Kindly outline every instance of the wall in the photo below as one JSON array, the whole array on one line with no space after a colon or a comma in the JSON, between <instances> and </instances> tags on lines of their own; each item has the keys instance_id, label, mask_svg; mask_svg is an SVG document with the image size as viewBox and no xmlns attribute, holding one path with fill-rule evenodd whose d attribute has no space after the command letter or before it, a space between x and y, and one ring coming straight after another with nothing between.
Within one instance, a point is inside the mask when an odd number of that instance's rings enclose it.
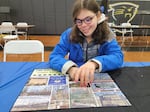
<instances>
[{"instance_id":1,"label":"wall","mask_svg":"<svg viewBox=\"0 0 150 112\"><path fill-rule=\"evenodd\" d=\"M67 27L71 27L72 23L72 15L71 17L72 4L74 0L0 0L0 6L9 6L11 9L10 14L0 14L0 22L5 21L11 21L15 24L18 22L22 22L24 21L29 23L30 24L34 24L35 26L35 28L30 29L30 34L61 34Z\"/></svg>"},{"instance_id":2,"label":"wall","mask_svg":"<svg viewBox=\"0 0 150 112\"><path fill-rule=\"evenodd\" d=\"M9 14L0 14L0 22L5 21L12 21L15 25L17 22L21 22L24 21L29 23L30 24L34 24L35 26L35 28L31 28L29 33L32 34L39 34L43 35L44 34L60 34L67 28L72 26L72 18L71 13L72 9L72 5L75 0L0 0L0 6L9 6L11 9ZM149 7L150 5L150 1L148 0L109 0L110 2L109 1L110 4L123 1L127 1L139 4L139 10L149 10L150 13L150 9ZM145 15L137 14L131 22L133 24L146 24L150 25L149 21L150 17L150 15ZM108 15L109 17L109 22L113 22L114 21L111 15L111 13L110 11ZM100 0L96 0L100 3L102 1ZM121 17L120 20L122 19Z\"/></svg>"},{"instance_id":3,"label":"wall","mask_svg":"<svg viewBox=\"0 0 150 112\"><path fill-rule=\"evenodd\" d=\"M108 20L109 22L114 23L118 25L119 25L124 22L129 22L133 25L150 25L149 21L150 19L150 7L149 9L150 4L150 0L108 0L109 5L108 9L108 13L107 15L109 19ZM144 29L134 29L134 35L150 35L150 33L149 29L145 30L147 29L142 30ZM101 0L96 0L100 3L101 3Z\"/></svg>"}]
</instances>

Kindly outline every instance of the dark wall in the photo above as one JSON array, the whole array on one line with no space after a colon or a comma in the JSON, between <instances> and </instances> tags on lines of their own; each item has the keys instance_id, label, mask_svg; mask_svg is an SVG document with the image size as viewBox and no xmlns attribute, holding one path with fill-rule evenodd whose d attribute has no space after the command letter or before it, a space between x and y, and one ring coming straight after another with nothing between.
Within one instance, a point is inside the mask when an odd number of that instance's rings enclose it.
<instances>
[{"instance_id":1,"label":"dark wall","mask_svg":"<svg viewBox=\"0 0 150 112\"><path fill-rule=\"evenodd\" d=\"M112 4L122 2L129 2L139 5L138 11L136 15L132 21L131 20L131 24L139 24L137 25L145 24L150 25L149 21L150 19L150 0L108 0L109 5ZM113 22L113 21L117 23L115 24L120 24L123 20L121 19L123 18L119 18L120 23L119 21L119 23L117 21L113 20L112 15L112 11L110 11L109 13L108 11L109 21L109 22ZM100 3L101 3L101 0L96 0ZM149 14L145 14L148 13L149 12ZM110 10L109 8L108 10Z\"/></svg>"},{"instance_id":2,"label":"dark wall","mask_svg":"<svg viewBox=\"0 0 150 112\"><path fill-rule=\"evenodd\" d=\"M4 13L0 13L0 22L5 21L12 21L15 25L17 22L21 22L24 21L30 24L34 24L36 26L33 28L31 28L29 33L32 34L56 34L60 34L67 28L72 26L72 18L71 13L72 9L72 5L75 0L0 0L0 6L7 6L11 8L10 13L6 14ZM132 24L146 24L150 25L149 21L150 19L150 15L145 15L137 14L133 20L132 19ZM150 1L148 0L122 0L127 2L127 1L139 4L139 10L146 10L150 11L149 5L150 7ZM109 0L109 3L121 2L121 0L113 0ZM108 15L109 17L109 21L112 22L113 20L111 16L111 12L110 11ZM100 0L96 0L100 3L102 1Z\"/></svg>"},{"instance_id":3,"label":"dark wall","mask_svg":"<svg viewBox=\"0 0 150 112\"><path fill-rule=\"evenodd\" d=\"M35 28L30 29L30 34L61 34L67 27L71 27L72 23L72 15L71 17L72 5L74 0L0 0L0 6L9 6L11 9L9 14L0 14L0 22L5 21L12 21L15 25L17 22L21 22L24 21L30 24L34 24L35 26Z\"/></svg>"}]
</instances>

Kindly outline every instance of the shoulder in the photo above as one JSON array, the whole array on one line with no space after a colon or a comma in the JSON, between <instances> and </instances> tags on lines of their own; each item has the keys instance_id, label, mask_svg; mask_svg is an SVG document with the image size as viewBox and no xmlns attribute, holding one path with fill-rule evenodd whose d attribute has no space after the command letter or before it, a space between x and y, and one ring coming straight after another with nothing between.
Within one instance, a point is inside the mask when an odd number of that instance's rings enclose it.
<instances>
[{"instance_id":1,"label":"shoulder","mask_svg":"<svg viewBox=\"0 0 150 112\"><path fill-rule=\"evenodd\" d=\"M70 35L70 34L72 30L72 28L68 28L61 34L64 35Z\"/></svg>"},{"instance_id":2,"label":"shoulder","mask_svg":"<svg viewBox=\"0 0 150 112\"><path fill-rule=\"evenodd\" d=\"M109 42L114 41L112 40L116 40L116 34L111 30L113 29L109 28L108 41Z\"/></svg>"},{"instance_id":3,"label":"shoulder","mask_svg":"<svg viewBox=\"0 0 150 112\"><path fill-rule=\"evenodd\" d=\"M67 29L61 34L60 39L63 40L65 39L66 41L66 39L69 40L72 29L73 28L69 28Z\"/></svg>"}]
</instances>

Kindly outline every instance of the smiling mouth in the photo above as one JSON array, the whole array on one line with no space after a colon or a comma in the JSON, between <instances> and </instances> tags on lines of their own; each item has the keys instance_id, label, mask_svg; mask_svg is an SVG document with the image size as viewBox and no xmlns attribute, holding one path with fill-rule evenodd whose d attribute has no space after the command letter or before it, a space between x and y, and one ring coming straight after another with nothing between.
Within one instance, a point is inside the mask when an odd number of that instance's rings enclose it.
<instances>
[{"instance_id":1,"label":"smiling mouth","mask_svg":"<svg viewBox=\"0 0 150 112\"><path fill-rule=\"evenodd\" d=\"M88 30L84 31L82 32L86 34L88 33Z\"/></svg>"},{"instance_id":2,"label":"smiling mouth","mask_svg":"<svg viewBox=\"0 0 150 112\"><path fill-rule=\"evenodd\" d=\"M86 32L90 31L88 30L90 29L84 29L81 31Z\"/></svg>"}]
</instances>

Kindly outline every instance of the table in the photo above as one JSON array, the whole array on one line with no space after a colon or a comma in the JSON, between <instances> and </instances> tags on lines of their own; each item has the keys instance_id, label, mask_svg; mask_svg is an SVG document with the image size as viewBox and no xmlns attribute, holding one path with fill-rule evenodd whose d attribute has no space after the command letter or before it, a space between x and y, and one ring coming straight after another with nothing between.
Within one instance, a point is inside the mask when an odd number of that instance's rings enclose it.
<instances>
[{"instance_id":1,"label":"table","mask_svg":"<svg viewBox=\"0 0 150 112\"><path fill-rule=\"evenodd\" d=\"M134 25L128 26L114 25L109 26L114 29L150 29L150 25ZM148 32L144 35L142 36L147 36L147 34Z\"/></svg>"},{"instance_id":2,"label":"table","mask_svg":"<svg viewBox=\"0 0 150 112\"><path fill-rule=\"evenodd\" d=\"M21 26L13 25L17 28L31 28L36 26L34 25Z\"/></svg>"},{"instance_id":3,"label":"table","mask_svg":"<svg viewBox=\"0 0 150 112\"><path fill-rule=\"evenodd\" d=\"M15 29L11 31L14 31L16 34L18 30L21 29L25 29L28 34L28 29L31 28L35 27L35 25L20 26L14 25L12 25L16 28ZM1 24L0 27L0 28L3 28ZM4 28L8 28L10 27L6 27ZM27 38L28 40L28 35ZM4 29L0 29L2 30ZM1 34L1 31L0 32Z\"/></svg>"},{"instance_id":4,"label":"table","mask_svg":"<svg viewBox=\"0 0 150 112\"><path fill-rule=\"evenodd\" d=\"M147 45L149 43L149 39L148 39L147 34L148 34L148 31L150 29L150 25L131 25L131 26L111 25L110 27L115 30L114 31L116 31L117 32L118 29L124 30L123 29L130 29L130 30L133 30L133 29L145 29L142 31L143 32L143 36L146 36L147 37L146 42L147 42ZM123 41L122 44L124 44L124 37L123 37ZM120 32L122 32L119 30ZM132 38L133 38L133 37ZM132 39L133 40L133 39Z\"/></svg>"},{"instance_id":5,"label":"table","mask_svg":"<svg viewBox=\"0 0 150 112\"><path fill-rule=\"evenodd\" d=\"M137 25L125 26L117 25L113 25L109 27L113 28L120 29L126 28L127 29L133 28L131 29L150 29L150 25Z\"/></svg>"},{"instance_id":6,"label":"table","mask_svg":"<svg viewBox=\"0 0 150 112\"><path fill-rule=\"evenodd\" d=\"M32 25L22 26L12 25L16 28L31 28L36 26L34 25ZM0 27L3 27L1 24Z\"/></svg>"},{"instance_id":7,"label":"table","mask_svg":"<svg viewBox=\"0 0 150 112\"><path fill-rule=\"evenodd\" d=\"M18 30L20 30L24 29L26 33L26 39L30 39L28 37L28 29L31 28L35 27L35 25L20 26L14 25L16 29L16 32L19 32ZM18 33L18 34L19 34L20 33Z\"/></svg>"},{"instance_id":8,"label":"table","mask_svg":"<svg viewBox=\"0 0 150 112\"><path fill-rule=\"evenodd\" d=\"M127 97L130 102L131 102L132 106L126 107L103 107L75 109L71 109L53 110L48 110L56 112L59 111L64 112L68 111L75 112L79 111L82 112L99 112L97 111L104 112L149 112L150 110L150 105L149 107L150 101L150 80L149 82L150 76L150 63L143 63L141 62L131 63L128 62L123 65L123 68L116 70L108 72L120 88L122 91ZM0 65L0 108L0 112L6 112L10 111L10 110L21 91L28 80L32 72L35 68L49 68L49 63L47 62L1 62Z\"/></svg>"}]
</instances>

